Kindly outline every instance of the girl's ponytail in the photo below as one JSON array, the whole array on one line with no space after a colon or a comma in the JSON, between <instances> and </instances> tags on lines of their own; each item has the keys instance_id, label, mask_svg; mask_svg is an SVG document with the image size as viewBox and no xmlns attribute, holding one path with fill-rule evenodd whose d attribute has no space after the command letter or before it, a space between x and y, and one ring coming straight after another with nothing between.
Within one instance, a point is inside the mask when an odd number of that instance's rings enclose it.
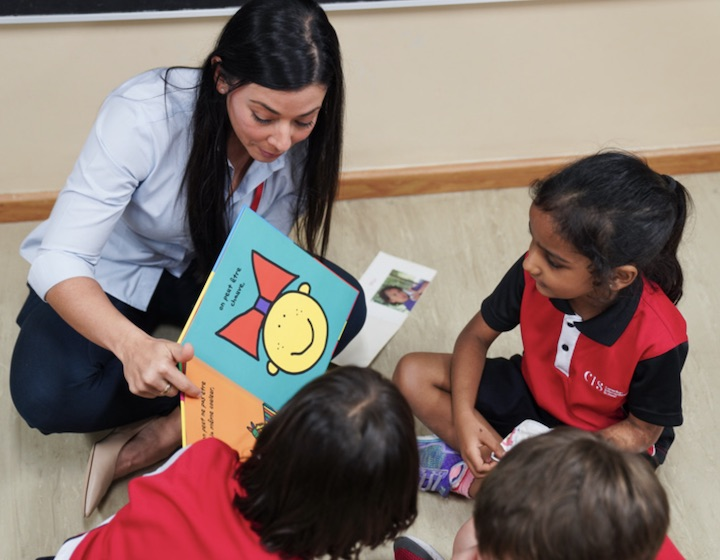
<instances>
[{"instance_id":1,"label":"girl's ponytail","mask_svg":"<svg viewBox=\"0 0 720 560\"><path fill-rule=\"evenodd\" d=\"M647 265L644 272L647 277L659 285L672 302L677 304L683 294L683 282L684 278L681 266L677 257L677 253L685 225L691 201L688 191L683 185L668 175L662 175L667 187L674 196L676 214L676 218L669 238L658 256Z\"/></svg>"}]
</instances>

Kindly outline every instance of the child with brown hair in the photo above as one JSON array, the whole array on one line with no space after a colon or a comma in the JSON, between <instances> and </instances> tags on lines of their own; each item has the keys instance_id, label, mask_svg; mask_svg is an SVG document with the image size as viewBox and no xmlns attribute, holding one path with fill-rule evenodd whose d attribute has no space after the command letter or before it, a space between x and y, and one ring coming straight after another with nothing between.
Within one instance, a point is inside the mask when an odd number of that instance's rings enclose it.
<instances>
[{"instance_id":1,"label":"child with brown hair","mask_svg":"<svg viewBox=\"0 0 720 560\"><path fill-rule=\"evenodd\" d=\"M596 434L569 427L558 427L551 431L522 441L512 448L485 479L476 497L473 516L458 532L453 547L453 560L645 560L682 558L665 536L669 525L669 507L666 493L649 463L638 454L621 450ZM443 560L430 545L413 537L399 537L394 546L396 560Z\"/></svg>"}]
</instances>

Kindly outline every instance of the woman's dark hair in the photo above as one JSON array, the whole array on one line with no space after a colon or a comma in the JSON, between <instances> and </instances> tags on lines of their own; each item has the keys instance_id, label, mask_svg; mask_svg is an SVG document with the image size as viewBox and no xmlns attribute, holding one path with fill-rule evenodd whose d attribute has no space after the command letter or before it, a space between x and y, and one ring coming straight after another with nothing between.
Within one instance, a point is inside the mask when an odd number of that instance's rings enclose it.
<instances>
[{"instance_id":1,"label":"woman's dark hair","mask_svg":"<svg viewBox=\"0 0 720 560\"><path fill-rule=\"evenodd\" d=\"M192 146L185 173L188 202L187 218L201 276L209 273L229 232L227 209L228 191L227 140L231 128L226 107L226 96L216 90L217 72L233 89L250 83L274 90L295 91L310 85L326 85L327 91L313 130L307 140L307 158L302 169L294 170L299 187L299 200L294 215L301 241L310 252L324 254L328 243L333 202L337 194L342 150L344 107L344 82L339 44L335 31L321 7L312 0L250 0L228 21L203 65L192 125Z\"/></svg>"},{"instance_id":2,"label":"woman's dark hair","mask_svg":"<svg viewBox=\"0 0 720 560\"><path fill-rule=\"evenodd\" d=\"M598 285L608 284L615 267L629 264L634 265L639 273L657 284L675 304L679 301L683 292L683 275L677 252L691 204L691 198L685 187L671 177L654 172L644 160L634 155L618 151L605 151L579 160L544 179L534 182L531 192L534 205L552 216L559 234L591 261L591 271Z\"/></svg>"},{"instance_id":3,"label":"woman's dark hair","mask_svg":"<svg viewBox=\"0 0 720 560\"><path fill-rule=\"evenodd\" d=\"M669 506L666 494L648 461L639 454L620 450L594 433L564 426L521 442L507 453L496 467L487 476L477 496L473 515L479 552L483 559L543 560L651 560L655 558L664 540L669 524Z\"/></svg>"},{"instance_id":4,"label":"woman's dark hair","mask_svg":"<svg viewBox=\"0 0 720 560\"><path fill-rule=\"evenodd\" d=\"M356 558L363 547L375 548L409 527L417 515L418 456L412 412L404 398L392 382L370 368L343 367L331 371L304 386L261 431L251 457L238 469L237 478L248 495L236 498L235 505L249 521L267 549L288 556L311 558L327 555L331 558Z\"/></svg>"}]
</instances>

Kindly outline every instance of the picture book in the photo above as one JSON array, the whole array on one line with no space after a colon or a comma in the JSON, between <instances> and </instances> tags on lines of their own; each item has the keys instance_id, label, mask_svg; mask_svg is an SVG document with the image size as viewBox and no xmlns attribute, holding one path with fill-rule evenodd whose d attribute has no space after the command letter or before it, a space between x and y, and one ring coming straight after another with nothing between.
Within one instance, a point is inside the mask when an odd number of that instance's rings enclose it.
<instances>
[{"instance_id":1,"label":"picture book","mask_svg":"<svg viewBox=\"0 0 720 560\"><path fill-rule=\"evenodd\" d=\"M257 433L264 422L306 383L325 372L358 294L354 288L249 208L244 206L234 225L179 340L193 344L196 356L185 365L185 373L203 391L199 400L184 396L182 401L183 445L228 431ZM247 453L254 440L244 438L239 453Z\"/></svg>"},{"instance_id":2,"label":"picture book","mask_svg":"<svg viewBox=\"0 0 720 560\"><path fill-rule=\"evenodd\" d=\"M437 272L427 267L380 251L360 279L360 283L365 293L367 312L366 321L360 333L332 360L335 365L353 365L367 367L400 328L418 302Z\"/></svg>"}]
</instances>

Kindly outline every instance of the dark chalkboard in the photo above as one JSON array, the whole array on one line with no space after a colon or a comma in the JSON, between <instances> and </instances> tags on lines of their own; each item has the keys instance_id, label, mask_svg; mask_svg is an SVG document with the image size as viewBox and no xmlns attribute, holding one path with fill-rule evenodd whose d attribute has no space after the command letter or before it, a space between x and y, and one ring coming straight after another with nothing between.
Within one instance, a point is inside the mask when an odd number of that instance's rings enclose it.
<instances>
[{"instance_id":1,"label":"dark chalkboard","mask_svg":"<svg viewBox=\"0 0 720 560\"><path fill-rule=\"evenodd\" d=\"M233 7L240 7L242 1L230 5L227 0L3 0L0 4L0 15L8 16L89 14L96 13L114 13L156 11L169 11L195 9L212 9Z\"/></svg>"},{"instance_id":2,"label":"dark chalkboard","mask_svg":"<svg viewBox=\"0 0 720 560\"><path fill-rule=\"evenodd\" d=\"M216 13L220 10L232 13L242 5L243 0L232 2L228 0L0 0L0 16L10 21L14 17L21 19L30 18L34 19L44 16L66 19L76 16L80 19L89 19L85 16L97 15L102 16L115 15L120 20L123 15L135 19L152 14L176 12L193 12L199 15L203 12L212 11ZM322 5L327 8L356 5L380 5L394 6L426 4L431 2L412 0L322 0ZM462 2L445 2L441 1L433 3L464 3Z\"/></svg>"}]
</instances>

